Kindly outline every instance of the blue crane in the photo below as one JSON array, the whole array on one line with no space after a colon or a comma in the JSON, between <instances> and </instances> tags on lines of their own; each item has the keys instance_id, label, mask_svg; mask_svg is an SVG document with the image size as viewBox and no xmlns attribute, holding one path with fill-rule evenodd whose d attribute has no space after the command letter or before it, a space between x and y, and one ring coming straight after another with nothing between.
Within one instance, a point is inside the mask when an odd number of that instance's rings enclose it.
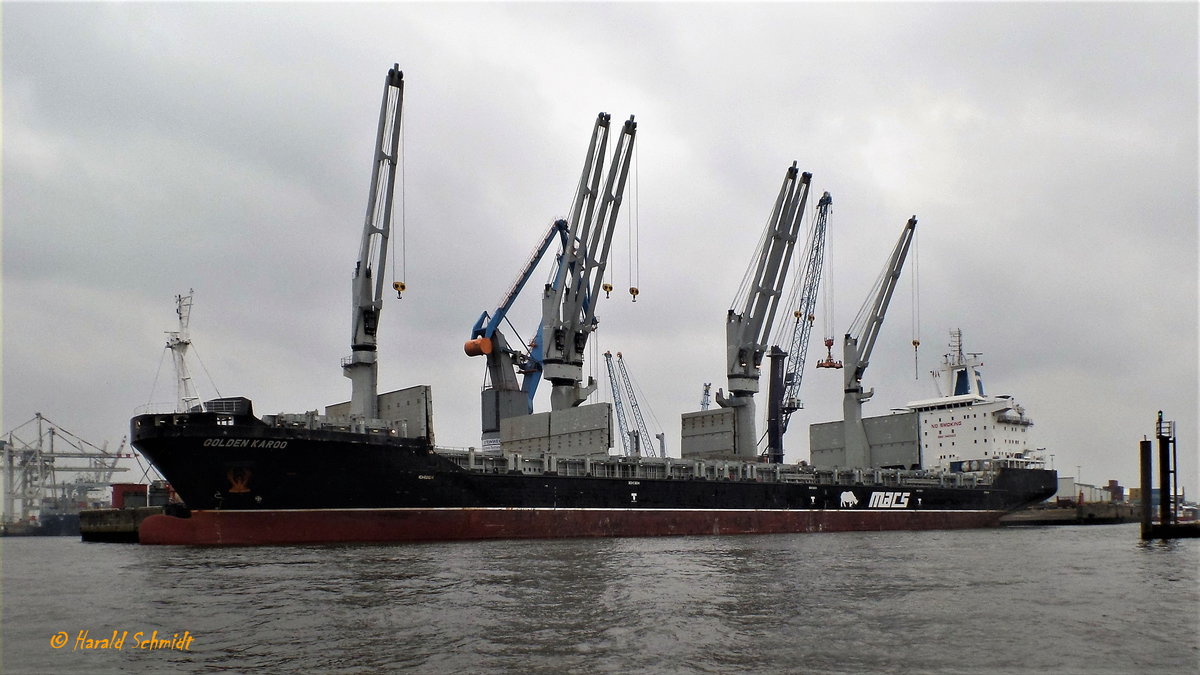
<instances>
[{"instance_id":1,"label":"blue crane","mask_svg":"<svg viewBox=\"0 0 1200 675\"><path fill-rule=\"evenodd\" d=\"M507 314L541 261L557 239L560 245L556 257L561 265L562 254L568 247L568 230L566 220L559 219L554 221L535 247L525 264L494 310L482 312L471 331L471 339L465 343L464 350L468 356L486 356L489 384L482 392L482 429L485 446L490 439L498 442L500 419L531 413L542 370L542 353L540 323L536 327L527 351L511 348L499 327L507 320ZM521 374L521 383L517 382L517 374Z\"/></svg>"}]
</instances>

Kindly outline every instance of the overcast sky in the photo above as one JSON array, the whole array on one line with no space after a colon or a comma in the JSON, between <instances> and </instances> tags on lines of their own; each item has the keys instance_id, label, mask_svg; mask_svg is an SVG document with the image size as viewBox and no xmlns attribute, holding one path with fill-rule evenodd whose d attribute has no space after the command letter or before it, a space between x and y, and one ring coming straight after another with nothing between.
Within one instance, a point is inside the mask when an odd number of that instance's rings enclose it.
<instances>
[{"instance_id":1,"label":"overcast sky","mask_svg":"<svg viewBox=\"0 0 1200 675\"><path fill-rule=\"evenodd\" d=\"M393 62L405 72L403 189L395 225L397 272L409 286L403 300L387 299L380 329L380 390L431 384L439 445L478 446L483 360L464 356L462 345L480 311L492 309L551 220L567 214L597 112L638 119L636 164L612 254L613 297L599 304L596 348L621 352L677 457L681 413L699 409L703 382L724 388L724 322L787 168L795 160L833 200L828 250L835 336L845 332L910 215L919 219L917 240L863 383L876 391L868 416L935 394L929 373L942 359L951 329L962 328L967 351L982 352L988 393L1013 395L1033 417L1035 444L1054 456L1054 468L1090 483L1137 484L1137 440L1153 434L1156 410L1178 421L1182 476L1192 497L1197 487L1197 4L275 4L4 4L3 35L3 431L42 413L90 442L118 444L136 408L174 396L164 332L175 329L174 295L196 289L191 327L201 395L249 396L260 414L318 409L350 398L338 361L350 353L350 284L366 205L382 81ZM786 440L788 462L807 458L807 424L841 418L841 375L811 367L822 351L824 317L816 325L799 411ZM525 340L538 320L541 271L512 317ZM624 291L633 278L641 291L635 304Z\"/></svg>"}]
</instances>

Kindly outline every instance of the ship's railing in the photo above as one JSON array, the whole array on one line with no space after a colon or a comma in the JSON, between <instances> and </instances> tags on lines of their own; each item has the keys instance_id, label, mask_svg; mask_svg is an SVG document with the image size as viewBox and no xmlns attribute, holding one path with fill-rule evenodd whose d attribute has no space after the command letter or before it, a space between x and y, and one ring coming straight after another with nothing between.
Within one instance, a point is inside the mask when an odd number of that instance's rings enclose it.
<instances>
[{"instance_id":1,"label":"ship's railing","mask_svg":"<svg viewBox=\"0 0 1200 675\"><path fill-rule=\"evenodd\" d=\"M177 409L178 404L175 402L153 402L138 406L134 410L134 416L149 414L161 415L180 414L184 412ZM197 409L196 412L201 412Z\"/></svg>"},{"instance_id":2,"label":"ship's railing","mask_svg":"<svg viewBox=\"0 0 1200 675\"><path fill-rule=\"evenodd\" d=\"M314 410L304 413L280 413L272 415L265 415L261 418L267 425L279 428L292 428L316 430L348 432L380 436L406 437L407 424L396 426L383 419L352 419L348 417L319 415Z\"/></svg>"},{"instance_id":3,"label":"ship's railing","mask_svg":"<svg viewBox=\"0 0 1200 675\"><path fill-rule=\"evenodd\" d=\"M517 473L531 475L583 476L635 480L720 480L812 484L827 484L904 487L969 487L992 484L995 474L991 472L974 472L970 473L926 470L897 470L816 469L810 466L715 460L611 456L558 456L551 454L527 456L516 453L481 452L473 449L456 449L438 448L437 453L463 469L483 473Z\"/></svg>"}]
</instances>

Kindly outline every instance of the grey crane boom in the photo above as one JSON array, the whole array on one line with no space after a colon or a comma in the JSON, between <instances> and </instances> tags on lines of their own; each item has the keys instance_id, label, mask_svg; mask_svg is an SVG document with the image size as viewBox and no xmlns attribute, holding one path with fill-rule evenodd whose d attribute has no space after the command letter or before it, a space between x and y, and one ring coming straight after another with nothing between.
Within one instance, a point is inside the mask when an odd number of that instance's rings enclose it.
<instances>
[{"instance_id":1,"label":"grey crane boom","mask_svg":"<svg viewBox=\"0 0 1200 675\"><path fill-rule=\"evenodd\" d=\"M378 418L376 336L381 308L388 238L390 233L403 101L403 75L397 64L387 73L382 101L374 154L372 178L358 261L355 268L352 286L352 355L342 360L343 374L352 381L351 418L359 421ZM397 291L404 290L400 282L394 284Z\"/></svg>"},{"instance_id":2,"label":"grey crane boom","mask_svg":"<svg viewBox=\"0 0 1200 675\"><path fill-rule=\"evenodd\" d=\"M609 129L610 115L600 112L595 123L577 192L570 215L568 241L576 244L565 251L553 283L546 285L543 296L542 338L544 353L544 378L552 384L551 407L555 411L578 406L595 390L595 382L589 378L587 385L582 385L582 363L588 336L596 329L595 308L610 250L614 227L626 184L636 130L633 115L625 122L601 192L601 186Z\"/></svg>"},{"instance_id":3,"label":"grey crane boom","mask_svg":"<svg viewBox=\"0 0 1200 675\"><path fill-rule=\"evenodd\" d=\"M875 288L844 338L844 399L843 404L846 465L856 467L869 467L870 448L862 418L862 403L873 396L874 389L863 391L862 378L867 366L914 235L917 220L914 215L904 227Z\"/></svg>"},{"instance_id":4,"label":"grey crane boom","mask_svg":"<svg viewBox=\"0 0 1200 675\"><path fill-rule=\"evenodd\" d=\"M730 308L727 317L727 367L729 396L718 390L716 399L720 407L733 407L736 411L734 453L740 457L757 457L753 394L759 390L760 368L782 292L790 260L797 240L811 181L811 173L800 173L794 161L786 175L774 205L763 243L751 264L754 269L741 314Z\"/></svg>"}]
</instances>

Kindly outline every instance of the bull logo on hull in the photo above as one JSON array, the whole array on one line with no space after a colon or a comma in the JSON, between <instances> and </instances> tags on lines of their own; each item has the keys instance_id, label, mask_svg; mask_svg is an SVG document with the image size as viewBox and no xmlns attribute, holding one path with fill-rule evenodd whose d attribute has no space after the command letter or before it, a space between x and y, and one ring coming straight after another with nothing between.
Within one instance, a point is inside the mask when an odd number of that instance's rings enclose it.
<instances>
[{"instance_id":1,"label":"bull logo on hull","mask_svg":"<svg viewBox=\"0 0 1200 675\"><path fill-rule=\"evenodd\" d=\"M248 483L252 474L251 469L235 467L228 469L226 476L230 483L230 487L228 491L231 494L242 494L249 493Z\"/></svg>"}]
</instances>

